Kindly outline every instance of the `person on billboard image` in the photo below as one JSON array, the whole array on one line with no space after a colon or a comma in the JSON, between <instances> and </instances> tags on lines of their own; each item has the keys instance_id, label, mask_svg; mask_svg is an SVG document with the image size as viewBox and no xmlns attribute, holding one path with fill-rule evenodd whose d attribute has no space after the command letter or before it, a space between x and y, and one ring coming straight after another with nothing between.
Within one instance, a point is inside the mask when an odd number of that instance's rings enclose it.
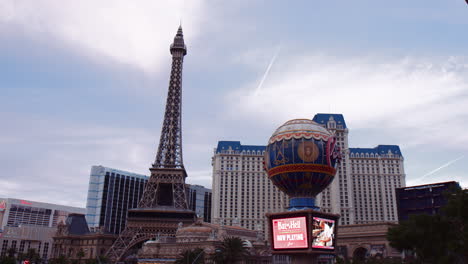
<instances>
[{"instance_id":1,"label":"person on billboard image","mask_svg":"<svg viewBox=\"0 0 468 264\"><path fill-rule=\"evenodd\" d=\"M314 222L313 233L314 239L312 245L314 247L318 248L322 248L333 249L333 228L334 222L333 220L329 220L317 218L314 217Z\"/></svg>"}]
</instances>

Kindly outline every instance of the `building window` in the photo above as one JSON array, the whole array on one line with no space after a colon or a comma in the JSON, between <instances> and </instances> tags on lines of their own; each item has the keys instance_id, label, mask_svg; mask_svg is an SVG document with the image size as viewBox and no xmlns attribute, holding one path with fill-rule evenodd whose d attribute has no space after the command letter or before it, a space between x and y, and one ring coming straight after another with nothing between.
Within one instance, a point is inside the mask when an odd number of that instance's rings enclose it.
<instances>
[{"instance_id":1,"label":"building window","mask_svg":"<svg viewBox=\"0 0 468 264\"><path fill-rule=\"evenodd\" d=\"M24 253L25 241L23 240L21 240L19 249L19 253Z\"/></svg>"},{"instance_id":2,"label":"building window","mask_svg":"<svg viewBox=\"0 0 468 264\"><path fill-rule=\"evenodd\" d=\"M2 246L0 255L3 257L6 255L8 248L8 242L9 242L8 240L4 240Z\"/></svg>"}]
</instances>

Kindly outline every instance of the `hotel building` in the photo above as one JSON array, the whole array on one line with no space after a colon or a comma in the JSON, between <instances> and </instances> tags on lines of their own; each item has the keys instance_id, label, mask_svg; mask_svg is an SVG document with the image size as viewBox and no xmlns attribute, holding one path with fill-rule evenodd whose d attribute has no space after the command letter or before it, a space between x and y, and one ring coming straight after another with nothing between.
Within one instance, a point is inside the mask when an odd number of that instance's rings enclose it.
<instances>
[{"instance_id":1,"label":"hotel building","mask_svg":"<svg viewBox=\"0 0 468 264\"><path fill-rule=\"evenodd\" d=\"M340 225L373 223L378 222L398 222L398 215L396 203L395 189L405 186L404 160L398 145L379 145L373 148L349 148L348 141L348 129L342 114L315 114L313 121L334 132L337 138L337 144L344 152L343 158L338 168L335 180L317 198L323 211L341 215Z\"/></svg>"},{"instance_id":2,"label":"hotel building","mask_svg":"<svg viewBox=\"0 0 468 264\"><path fill-rule=\"evenodd\" d=\"M288 206L289 200L285 194L281 192L273 185L264 171L263 164L265 146L259 146L243 145L238 141L220 141L214 151L214 155L212 159L213 173L212 189L213 193L212 222L227 225L236 225L253 230L261 231L266 236L267 226L265 217L265 213L276 212L281 212Z\"/></svg>"},{"instance_id":3,"label":"hotel building","mask_svg":"<svg viewBox=\"0 0 468 264\"><path fill-rule=\"evenodd\" d=\"M314 116L313 121L334 132L337 139L337 144L343 151L343 159L338 165L336 179L322 193L317 196L317 202L322 211L341 215L340 225L360 224L382 222L398 222L395 193L395 189L405 185L405 177L403 164L404 160L399 147L395 145L380 145L374 148L349 148L348 141L348 129L342 114L318 114ZM229 225L238 224L244 228L266 230L265 213L283 211L288 205L288 198L271 183L263 169L263 161L265 146L257 146L243 145L238 141L219 141L212 158L213 174L212 188L213 196L213 208L212 215L213 221Z\"/></svg>"},{"instance_id":4,"label":"hotel building","mask_svg":"<svg viewBox=\"0 0 468 264\"><path fill-rule=\"evenodd\" d=\"M30 249L35 249L43 259L47 259L51 256L52 242L52 237L56 231L58 224L66 220L67 216L73 213L84 214L86 209L82 208L32 201L10 198L0 198L0 256L5 256L9 248L16 248L17 253L25 253Z\"/></svg>"}]
</instances>

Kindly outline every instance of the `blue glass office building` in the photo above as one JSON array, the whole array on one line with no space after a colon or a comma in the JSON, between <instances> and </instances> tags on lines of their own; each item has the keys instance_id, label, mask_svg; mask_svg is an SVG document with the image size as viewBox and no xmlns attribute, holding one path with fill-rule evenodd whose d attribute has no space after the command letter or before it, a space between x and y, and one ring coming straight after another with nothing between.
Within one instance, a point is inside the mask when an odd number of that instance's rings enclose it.
<instances>
[{"instance_id":1,"label":"blue glass office building","mask_svg":"<svg viewBox=\"0 0 468 264\"><path fill-rule=\"evenodd\" d=\"M100 166L92 166L90 176L86 209L86 218L88 225L91 229L95 228L104 227L106 231L114 234L118 234L125 228L128 209L136 208L139 201L142 196L145 185L149 178L148 176L106 167ZM203 218L205 222L211 222L211 190L199 185L187 185L187 196L189 207L196 212L198 216Z\"/></svg>"},{"instance_id":2,"label":"blue glass office building","mask_svg":"<svg viewBox=\"0 0 468 264\"><path fill-rule=\"evenodd\" d=\"M396 194L398 214L399 221L403 221L408 219L410 215L424 214L431 215L440 214L440 208L447 204L447 199L444 194L454 188L458 188L460 187L458 183L454 181L446 182L400 188L396 188Z\"/></svg>"}]
</instances>

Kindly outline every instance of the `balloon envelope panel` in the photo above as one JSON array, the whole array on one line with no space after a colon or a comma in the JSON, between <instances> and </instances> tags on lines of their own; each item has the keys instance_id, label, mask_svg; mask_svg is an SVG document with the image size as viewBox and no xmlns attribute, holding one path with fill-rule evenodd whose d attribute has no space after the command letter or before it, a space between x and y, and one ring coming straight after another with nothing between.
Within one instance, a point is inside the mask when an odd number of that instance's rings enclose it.
<instances>
[{"instance_id":1,"label":"balloon envelope panel","mask_svg":"<svg viewBox=\"0 0 468 264\"><path fill-rule=\"evenodd\" d=\"M335 166L337 161L337 157L335 147L335 139L333 134L316 123L307 119L295 119L287 122L275 131L271 138L267 146L265 156L265 167L271 181L281 190L291 197L314 197L330 184L334 178L336 171Z\"/></svg>"}]
</instances>

